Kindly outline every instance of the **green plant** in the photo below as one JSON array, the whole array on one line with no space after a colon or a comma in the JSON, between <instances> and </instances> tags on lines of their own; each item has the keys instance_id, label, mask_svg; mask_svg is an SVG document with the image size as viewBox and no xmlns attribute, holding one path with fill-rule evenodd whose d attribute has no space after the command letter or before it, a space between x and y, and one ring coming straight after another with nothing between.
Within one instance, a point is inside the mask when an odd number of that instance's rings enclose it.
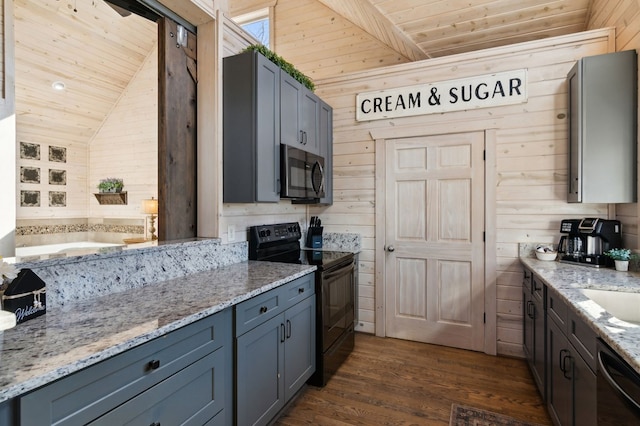
<instances>
[{"instance_id":1,"label":"green plant","mask_svg":"<svg viewBox=\"0 0 640 426\"><path fill-rule=\"evenodd\" d=\"M279 66L279 67L305 86L311 91L314 91L315 86L311 79L298 70L290 63L265 46L260 44L254 44L256 45L251 45L244 49L243 52L250 51L256 51L260 53L272 62Z\"/></svg>"},{"instance_id":2,"label":"green plant","mask_svg":"<svg viewBox=\"0 0 640 426\"><path fill-rule=\"evenodd\" d=\"M98 185L98 189L103 192L108 192L113 190L118 191L122 189L124 185L122 179L118 178L107 178L105 179L101 179Z\"/></svg>"},{"instance_id":3,"label":"green plant","mask_svg":"<svg viewBox=\"0 0 640 426\"><path fill-rule=\"evenodd\" d=\"M604 253L607 256L615 260L629 261L637 258L637 254L631 253L631 249L619 248L613 248Z\"/></svg>"}]
</instances>

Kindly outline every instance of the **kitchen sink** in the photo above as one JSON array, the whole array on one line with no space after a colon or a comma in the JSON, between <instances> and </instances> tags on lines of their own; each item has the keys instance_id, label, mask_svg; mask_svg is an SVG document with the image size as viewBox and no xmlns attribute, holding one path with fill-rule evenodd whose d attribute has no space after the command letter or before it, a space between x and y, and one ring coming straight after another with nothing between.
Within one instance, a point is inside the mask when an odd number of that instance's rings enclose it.
<instances>
[{"instance_id":1,"label":"kitchen sink","mask_svg":"<svg viewBox=\"0 0 640 426\"><path fill-rule=\"evenodd\" d=\"M640 325L640 293L587 289L582 289L581 292L590 299L615 317L623 321Z\"/></svg>"}]
</instances>

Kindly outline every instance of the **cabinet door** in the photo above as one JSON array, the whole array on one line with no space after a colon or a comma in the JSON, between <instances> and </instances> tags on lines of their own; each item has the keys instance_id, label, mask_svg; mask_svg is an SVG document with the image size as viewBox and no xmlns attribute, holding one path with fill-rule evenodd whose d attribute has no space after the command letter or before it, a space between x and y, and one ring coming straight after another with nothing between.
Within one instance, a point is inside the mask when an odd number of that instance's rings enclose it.
<instances>
[{"instance_id":1,"label":"cabinet door","mask_svg":"<svg viewBox=\"0 0 640 426\"><path fill-rule=\"evenodd\" d=\"M333 202L333 125L332 121L333 117L333 110L328 104L321 102L320 107L319 130L319 149L320 155L324 158L325 162L324 174L325 178L324 186L325 188L325 197L320 199L320 204L327 205L331 205Z\"/></svg>"},{"instance_id":2,"label":"cabinet door","mask_svg":"<svg viewBox=\"0 0 640 426\"><path fill-rule=\"evenodd\" d=\"M523 348L525 356L531 367L533 362L534 340L534 305L530 289L523 286Z\"/></svg>"},{"instance_id":3,"label":"cabinet door","mask_svg":"<svg viewBox=\"0 0 640 426\"><path fill-rule=\"evenodd\" d=\"M300 129L302 132L302 141L303 149L309 152L316 154L320 154L319 141L319 129L320 99L305 87L301 86L301 96Z\"/></svg>"},{"instance_id":4,"label":"cabinet door","mask_svg":"<svg viewBox=\"0 0 640 426\"><path fill-rule=\"evenodd\" d=\"M89 424L93 426L103 425L107 426L116 425L159 425L164 424L171 425L198 426L204 424L221 413L225 406L225 372L229 367L225 360L230 359L231 348L221 348L205 357L113 410Z\"/></svg>"},{"instance_id":5,"label":"cabinet door","mask_svg":"<svg viewBox=\"0 0 640 426\"><path fill-rule=\"evenodd\" d=\"M14 423L13 416L13 412L12 408L13 400L8 400L0 403L0 425L13 425Z\"/></svg>"},{"instance_id":6,"label":"cabinet door","mask_svg":"<svg viewBox=\"0 0 640 426\"><path fill-rule=\"evenodd\" d=\"M267 424L278 412L284 405L284 383L282 377L284 370L284 346L285 336L284 313L263 323L237 338L236 367L236 407L236 417L238 425L260 425Z\"/></svg>"},{"instance_id":7,"label":"cabinet door","mask_svg":"<svg viewBox=\"0 0 640 426\"><path fill-rule=\"evenodd\" d=\"M289 400L304 384L311 376L315 372L316 366L316 357L315 350L316 346L315 333L315 297L310 297L295 305L286 311L285 316L286 343L285 348L285 400Z\"/></svg>"},{"instance_id":8,"label":"cabinet door","mask_svg":"<svg viewBox=\"0 0 640 426\"><path fill-rule=\"evenodd\" d=\"M573 425L580 426L593 426L597 425L597 379L595 374L591 370L583 359L579 354L575 354L574 359L573 384Z\"/></svg>"},{"instance_id":9,"label":"cabinet door","mask_svg":"<svg viewBox=\"0 0 640 426\"><path fill-rule=\"evenodd\" d=\"M546 343L545 314L542 300L537 298L534 293L532 300L534 313L533 324L533 349L532 358L533 376L543 400L546 398L545 379L545 362L546 358L545 347Z\"/></svg>"},{"instance_id":10,"label":"cabinet door","mask_svg":"<svg viewBox=\"0 0 640 426\"><path fill-rule=\"evenodd\" d=\"M300 127L301 99L301 93L302 87L300 83L285 72L280 72L280 79L280 142L287 145L302 149L302 131Z\"/></svg>"},{"instance_id":11,"label":"cabinet door","mask_svg":"<svg viewBox=\"0 0 640 426\"><path fill-rule=\"evenodd\" d=\"M571 424L572 397L571 393L572 389L572 385L573 363L567 339L555 322L551 320L547 322L548 373L547 390L547 407L554 424L567 426Z\"/></svg>"}]
</instances>

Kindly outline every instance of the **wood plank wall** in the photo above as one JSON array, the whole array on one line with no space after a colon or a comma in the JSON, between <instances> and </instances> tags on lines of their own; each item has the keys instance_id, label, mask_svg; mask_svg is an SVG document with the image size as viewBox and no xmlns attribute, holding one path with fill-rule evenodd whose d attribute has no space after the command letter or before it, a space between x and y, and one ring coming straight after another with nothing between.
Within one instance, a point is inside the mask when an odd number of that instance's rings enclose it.
<instances>
[{"instance_id":1,"label":"wood plank wall","mask_svg":"<svg viewBox=\"0 0 640 426\"><path fill-rule=\"evenodd\" d=\"M84 191L89 218L141 218L145 216L141 213L142 200L158 196L157 186L158 182L158 79L158 51L156 43L141 67L122 94L88 146L89 160L88 177ZM107 177L123 177L128 197L128 205L100 205L93 195L100 180Z\"/></svg>"},{"instance_id":2,"label":"wood plank wall","mask_svg":"<svg viewBox=\"0 0 640 426\"><path fill-rule=\"evenodd\" d=\"M592 12L589 18L588 25L589 29L608 27L614 27L616 31L616 51L620 51L633 49L640 50L640 3L636 0L592 0ZM631 248L640 248L640 239L638 219L640 215L639 211L640 206L637 202L633 204L622 204L616 205L616 218L622 222L624 245Z\"/></svg>"},{"instance_id":3,"label":"wood plank wall","mask_svg":"<svg viewBox=\"0 0 640 426\"><path fill-rule=\"evenodd\" d=\"M361 233L365 247L361 256L360 310L361 330L374 332L376 302L373 297L377 284L374 273L375 217L374 193L375 183L374 143L369 131L384 129L398 129L404 126L422 126L428 134L430 126L476 121L492 128L496 122L496 204L487 206L487 214L492 216L496 224L497 304L497 349L500 354L521 356L521 268L518 258L518 242L557 242L559 225L561 218L592 216L607 217L607 205L591 204L567 204L565 195L567 167L566 75L577 59L594 54L605 53L611 49L610 31L602 30L557 38L396 66L317 81L317 93L334 108L334 205L326 208L311 208L311 214L321 214L328 231ZM522 68L528 68L528 102L524 104L432 115L355 123L355 96L358 92L460 78Z\"/></svg>"}]
</instances>

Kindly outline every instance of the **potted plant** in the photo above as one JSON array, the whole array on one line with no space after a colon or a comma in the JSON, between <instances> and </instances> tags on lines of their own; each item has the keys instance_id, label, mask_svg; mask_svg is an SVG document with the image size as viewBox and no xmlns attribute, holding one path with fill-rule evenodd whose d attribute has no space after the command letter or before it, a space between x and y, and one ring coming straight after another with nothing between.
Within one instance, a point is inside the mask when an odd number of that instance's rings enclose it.
<instances>
[{"instance_id":1,"label":"potted plant","mask_svg":"<svg viewBox=\"0 0 640 426\"><path fill-rule=\"evenodd\" d=\"M99 185L98 183L98 188L101 193L110 192L121 192L124 185L122 179L118 178L107 178L105 179L101 179Z\"/></svg>"},{"instance_id":2,"label":"potted plant","mask_svg":"<svg viewBox=\"0 0 640 426\"><path fill-rule=\"evenodd\" d=\"M613 259L615 263L616 270L621 271L628 271L629 261L637 258L637 255L632 253L630 249L620 248L613 248L604 253L607 256Z\"/></svg>"},{"instance_id":3,"label":"potted plant","mask_svg":"<svg viewBox=\"0 0 640 426\"><path fill-rule=\"evenodd\" d=\"M264 56L295 79L306 87L313 93L315 86L311 79L300 71L293 65L277 54L265 46L260 44L255 44L247 47L243 50L244 52L249 51L254 51L258 52Z\"/></svg>"}]
</instances>

